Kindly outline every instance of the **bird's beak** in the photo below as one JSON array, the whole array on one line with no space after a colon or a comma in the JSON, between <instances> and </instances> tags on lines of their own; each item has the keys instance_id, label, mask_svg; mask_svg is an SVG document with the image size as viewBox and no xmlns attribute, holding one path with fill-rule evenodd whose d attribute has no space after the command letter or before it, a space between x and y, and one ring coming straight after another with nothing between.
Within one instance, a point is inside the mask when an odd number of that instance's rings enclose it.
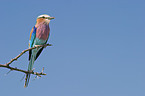
<instances>
[{"instance_id":1,"label":"bird's beak","mask_svg":"<svg viewBox=\"0 0 145 96\"><path fill-rule=\"evenodd\" d=\"M49 18L46 18L50 20L55 19L55 17L47 17Z\"/></svg>"}]
</instances>

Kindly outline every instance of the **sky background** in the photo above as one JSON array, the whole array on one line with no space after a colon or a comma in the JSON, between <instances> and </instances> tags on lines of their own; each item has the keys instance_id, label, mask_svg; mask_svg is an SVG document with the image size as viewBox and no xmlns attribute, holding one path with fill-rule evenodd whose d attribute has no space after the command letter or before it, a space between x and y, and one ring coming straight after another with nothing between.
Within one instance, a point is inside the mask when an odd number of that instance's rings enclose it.
<instances>
[{"instance_id":1,"label":"sky background","mask_svg":"<svg viewBox=\"0 0 145 96\"><path fill-rule=\"evenodd\" d=\"M44 71L47 75L35 80L34 81L35 76L31 75L31 79L27 88L24 88L24 80L20 81L24 75L23 73L19 72L13 71L6 75L5 75L9 70L4 68L0 68L0 95L3 96L73 96L145 96L145 0L22 0L0 0L0 39L1 43L0 52L0 64L5 64L6 63L16 56L23 50L28 48L29 35L32 27L35 25L37 16L44 14L48 14L57 18L50 22L51 34L48 42L54 45L51 47L47 47L36 61L34 65L35 71L40 72L44 66ZM28 63L28 52L15 62L12 63L11 66L27 70Z\"/></svg>"}]
</instances>

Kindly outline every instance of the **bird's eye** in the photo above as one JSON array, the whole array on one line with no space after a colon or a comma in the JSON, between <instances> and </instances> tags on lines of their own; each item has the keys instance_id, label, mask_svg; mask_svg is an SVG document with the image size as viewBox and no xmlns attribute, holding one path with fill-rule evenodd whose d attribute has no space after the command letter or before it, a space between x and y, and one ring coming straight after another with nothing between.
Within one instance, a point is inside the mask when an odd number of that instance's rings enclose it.
<instances>
[{"instance_id":1,"label":"bird's eye","mask_svg":"<svg viewBox=\"0 0 145 96\"><path fill-rule=\"evenodd\" d=\"M44 16L41 18L46 18Z\"/></svg>"}]
</instances>

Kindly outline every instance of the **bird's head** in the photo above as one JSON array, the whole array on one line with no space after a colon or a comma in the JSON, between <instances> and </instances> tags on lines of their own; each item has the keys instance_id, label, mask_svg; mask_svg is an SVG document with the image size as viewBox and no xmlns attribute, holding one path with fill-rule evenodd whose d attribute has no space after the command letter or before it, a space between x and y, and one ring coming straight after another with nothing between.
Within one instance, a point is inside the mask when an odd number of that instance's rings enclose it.
<instances>
[{"instance_id":1,"label":"bird's head","mask_svg":"<svg viewBox=\"0 0 145 96\"><path fill-rule=\"evenodd\" d=\"M37 22L42 22L43 21L47 23L51 22L49 21L51 20L55 18L56 17L51 17L48 15L44 14L37 17Z\"/></svg>"}]
</instances>

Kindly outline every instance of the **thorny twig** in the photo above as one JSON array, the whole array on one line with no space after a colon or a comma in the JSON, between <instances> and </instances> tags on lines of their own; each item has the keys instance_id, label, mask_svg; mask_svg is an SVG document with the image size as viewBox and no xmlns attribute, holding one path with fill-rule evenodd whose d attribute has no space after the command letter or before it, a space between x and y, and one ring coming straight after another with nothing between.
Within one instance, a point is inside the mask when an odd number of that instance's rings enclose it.
<instances>
[{"instance_id":1,"label":"thorny twig","mask_svg":"<svg viewBox=\"0 0 145 96\"><path fill-rule=\"evenodd\" d=\"M30 50L42 47L53 46L50 44L46 44L42 45L38 45L34 47L24 50L17 56L9 61L8 63L4 64L0 64L0 67L8 68L8 69L17 71L22 72L26 74L29 74L27 73L31 74L36 75L40 77L42 76L40 75L46 75L46 73L43 73L44 68L43 67L42 72L38 73L39 72L34 72L34 70L30 71L26 71L21 69L19 69L16 67L11 67L10 64L15 61L20 57L26 52Z\"/></svg>"}]
</instances>

